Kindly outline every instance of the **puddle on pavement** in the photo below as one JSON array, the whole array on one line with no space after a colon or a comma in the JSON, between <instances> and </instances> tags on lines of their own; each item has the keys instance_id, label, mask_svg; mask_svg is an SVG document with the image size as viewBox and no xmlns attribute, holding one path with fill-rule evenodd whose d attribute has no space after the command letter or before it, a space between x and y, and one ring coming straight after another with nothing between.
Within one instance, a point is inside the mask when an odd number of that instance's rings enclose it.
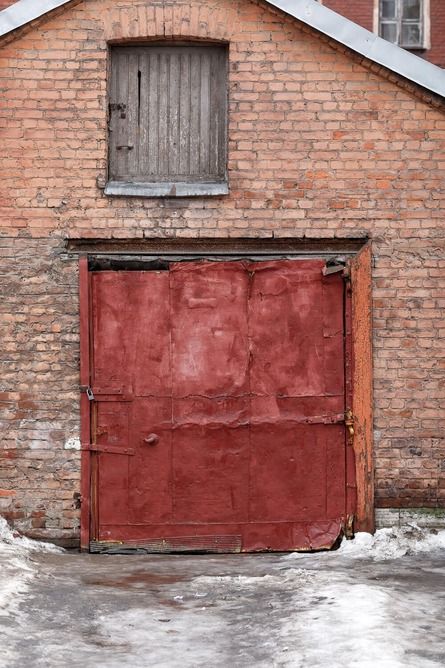
<instances>
[{"instance_id":1,"label":"puddle on pavement","mask_svg":"<svg viewBox=\"0 0 445 668\"><path fill-rule=\"evenodd\" d=\"M161 585L170 585L185 581L188 579L179 575L167 575L142 572L138 572L118 579L102 578L86 578L83 580L85 584L93 586L100 586L129 589L134 588L155 588Z\"/></svg>"}]
</instances>

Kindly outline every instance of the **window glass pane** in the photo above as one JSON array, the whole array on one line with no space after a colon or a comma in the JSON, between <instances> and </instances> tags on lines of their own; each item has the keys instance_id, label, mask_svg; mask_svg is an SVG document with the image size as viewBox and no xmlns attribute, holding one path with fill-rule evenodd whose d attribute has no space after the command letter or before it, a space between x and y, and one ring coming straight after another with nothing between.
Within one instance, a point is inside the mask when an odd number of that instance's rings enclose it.
<instances>
[{"instance_id":1,"label":"window glass pane","mask_svg":"<svg viewBox=\"0 0 445 668\"><path fill-rule=\"evenodd\" d=\"M397 43L397 25L394 23L382 23L381 26L381 37L393 43Z\"/></svg>"},{"instance_id":2,"label":"window glass pane","mask_svg":"<svg viewBox=\"0 0 445 668\"><path fill-rule=\"evenodd\" d=\"M381 0L380 5L380 15L382 19L392 19L396 17L396 0Z\"/></svg>"},{"instance_id":3,"label":"window glass pane","mask_svg":"<svg viewBox=\"0 0 445 668\"><path fill-rule=\"evenodd\" d=\"M403 0L402 11L402 19L420 20L421 16L420 11L421 13L421 4L420 0Z\"/></svg>"},{"instance_id":4,"label":"window glass pane","mask_svg":"<svg viewBox=\"0 0 445 668\"><path fill-rule=\"evenodd\" d=\"M412 47L421 45L421 33L419 24L402 24L402 35L401 44L406 47L412 46Z\"/></svg>"}]
</instances>

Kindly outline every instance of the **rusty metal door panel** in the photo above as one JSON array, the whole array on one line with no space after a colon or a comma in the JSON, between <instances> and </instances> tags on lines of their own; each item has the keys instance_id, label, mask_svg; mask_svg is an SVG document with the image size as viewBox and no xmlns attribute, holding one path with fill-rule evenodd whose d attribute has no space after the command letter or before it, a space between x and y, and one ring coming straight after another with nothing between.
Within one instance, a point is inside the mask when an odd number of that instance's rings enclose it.
<instances>
[{"instance_id":1,"label":"rusty metal door panel","mask_svg":"<svg viewBox=\"0 0 445 668\"><path fill-rule=\"evenodd\" d=\"M327 515L327 489L331 481L337 479L344 482L344 455L338 462L328 455L330 449L334 449L338 455L337 442L342 430L335 425L296 425L291 422L286 424L272 423L252 426L251 431L252 450L250 476L250 497L249 516L251 521L294 521L319 521L331 516Z\"/></svg>"},{"instance_id":2,"label":"rusty metal door panel","mask_svg":"<svg viewBox=\"0 0 445 668\"><path fill-rule=\"evenodd\" d=\"M169 273L163 271L143 272L119 272L107 271L93 274L92 288L93 294L93 383L96 393L111 394L150 395L163 394L169 396L171 392L170 354L169 350L170 334L169 311Z\"/></svg>"},{"instance_id":3,"label":"rusty metal door panel","mask_svg":"<svg viewBox=\"0 0 445 668\"><path fill-rule=\"evenodd\" d=\"M213 263L191 262L174 264L171 268L172 348L173 384L173 482L175 501L174 519L176 523L197 522L203 524L211 522L246 522L248 501L249 441L248 371L249 365L248 331L246 313L246 302L249 278L243 264L230 262Z\"/></svg>"},{"instance_id":4,"label":"rusty metal door panel","mask_svg":"<svg viewBox=\"0 0 445 668\"><path fill-rule=\"evenodd\" d=\"M202 396L210 397L221 396L239 396L248 392L248 378L249 356L246 304L249 276L242 263L230 262L207 263L191 262L172 264L170 273L171 281L172 343L173 397Z\"/></svg>"},{"instance_id":5,"label":"rusty metal door panel","mask_svg":"<svg viewBox=\"0 0 445 668\"><path fill-rule=\"evenodd\" d=\"M251 396L250 401L251 411L250 424L260 424L270 421L282 423L292 421L301 424L331 424L344 421L344 399L343 395L304 397L286 397L271 394L260 396Z\"/></svg>"},{"instance_id":6,"label":"rusty metal door panel","mask_svg":"<svg viewBox=\"0 0 445 668\"><path fill-rule=\"evenodd\" d=\"M252 521L297 521L317 523L344 514L345 482L344 428L335 424L344 421L344 365L343 342L343 280L337 275L321 279L323 263L319 261L305 262L304 272L299 262L282 261L250 265L252 276L248 313L252 358L250 382L251 396L251 455L249 516ZM339 491L337 481L341 489L328 513L328 494Z\"/></svg>"},{"instance_id":7,"label":"rusty metal door panel","mask_svg":"<svg viewBox=\"0 0 445 668\"><path fill-rule=\"evenodd\" d=\"M132 416L131 437L136 453L129 463L129 486L128 493L129 515L129 523L154 523L171 522L173 518L172 477L171 465L172 457L171 402L171 397L134 398L132 409Z\"/></svg>"},{"instance_id":8,"label":"rusty metal door panel","mask_svg":"<svg viewBox=\"0 0 445 668\"><path fill-rule=\"evenodd\" d=\"M345 514L346 494L346 488L347 484L346 475L346 467L347 463L345 453L345 444L346 442L344 425L338 424L329 427L324 430L323 434L320 433L320 440L323 438L326 444L326 476L325 480L326 490L326 518L330 518L339 517Z\"/></svg>"},{"instance_id":9,"label":"rusty metal door panel","mask_svg":"<svg viewBox=\"0 0 445 668\"><path fill-rule=\"evenodd\" d=\"M340 274L335 274L322 279L322 299L319 306L323 312L323 337L324 359L323 368L325 395L343 395L345 388L345 368L344 339L345 335L344 326L344 309L338 306L342 302L344 287L344 282Z\"/></svg>"},{"instance_id":10,"label":"rusty metal door panel","mask_svg":"<svg viewBox=\"0 0 445 668\"><path fill-rule=\"evenodd\" d=\"M339 274L322 277L323 261L283 261L265 262L199 262L173 263L168 271L124 272L101 272L93 275L93 384L95 421L96 467L97 498L92 549L97 552L120 543L159 552L196 550L233 551L316 549L332 545L344 525L346 512L343 281ZM114 431L112 443L122 451L104 450L106 431Z\"/></svg>"},{"instance_id":11,"label":"rusty metal door panel","mask_svg":"<svg viewBox=\"0 0 445 668\"><path fill-rule=\"evenodd\" d=\"M340 520L331 520L325 521L321 520L315 523L308 522L292 523L251 523L247 525L243 533L242 549L246 552L278 551L295 550L304 551L324 549L328 549L333 546L342 530L342 524ZM284 545L295 546L283 548Z\"/></svg>"},{"instance_id":12,"label":"rusty metal door panel","mask_svg":"<svg viewBox=\"0 0 445 668\"><path fill-rule=\"evenodd\" d=\"M248 508L249 451L250 447L248 426L228 427L223 424L215 424L207 425L199 424L174 430L174 474L175 506L174 515L176 523L236 523L249 521Z\"/></svg>"},{"instance_id":13,"label":"rusty metal door panel","mask_svg":"<svg viewBox=\"0 0 445 668\"><path fill-rule=\"evenodd\" d=\"M173 425L176 430L189 426L201 425L209 427L214 426L222 426L231 427L248 425L250 421L250 397L247 395L240 397L223 396L211 397L200 396L176 397L172 403L172 419Z\"/></svg>"},{"instance_id":14,"label":"rusty metal door panel","mask_svg":"<svg viewBox=\"0 0 445 668\"><path fill-rule=\"evenodd\" d=\"M250 382L252 394L281 396L323 396L327 393L326 371L331 375L331 366L338 375L334 393L342 395L344 370L341 366L342 362L343 331L341 307L343 286L341 276L333 276L321 281L321 271L324 263L320 261L306 261L303 272L300 261L275 261L249 265L252 276L248 312L252 351L252 358ZM328 347L325 340L334 337L334 345ZM325 352L329 355L327 369L325 363ZM337 326L341 317L341 327ZM336 355L332 354L334 348Z\"/></svg>"},{"instance_id":15,"label":"rusty metal door panel","mask_svg":"<svg viewBox=\"0 0 445 668\"><path fill-rule=\"evenodd\" d=\"M130 420L129 403L117 402L95 402L93 418L94 432L94 441L91 445L93 454L98 460L98 466L97 477L95 481L94 497L100 500L100 514L99 521L104 524L115 522L126 521L128 514L128 496L129 476L128 465L132 452L129 445L129 426Z\"/></svg>"},{"instance_id":16,"label":"rusty metal door panel","mask_svg":"<svg viewBox=\"0 0 445 668\"><path fill-rule=\"evenodd\" d=\"M134 366L132 370L133 384L133 389L135 396L170 396L171 388L170 335L170 316L168 307L170 290L168 272L164 271L156 272L137 272L137 294L130 297L129 304L134 304L134 311L128 325L134 331L133 346L133 359Z\"/></svg>"},{"instance_id":17,"label":"rusty metal door panel","mask_svg":"<svg viewBox=\"0 0 445 668\"><path fill-rule=\"evenodd\" d=\"M93 273L92 286L92 299L93 319L92 382L97 395L100 391L115 394L122 394L130 384L130 377L129 373L133 351L132 339L133 333L132 329L120 315L128 302L131 286L129 281L125 275L118 276L113 272Z\"/></svg>"},{"instance_id":18,"label":"rusty metal door panel","mask_svg":"<svg viewBox=\"0 0 445 668\"><path fill-rule=\"evenodd\" d=\"M129 456L102 452L98 452L95 456L97 460L98 477L97 482L97 499L94 500L98 503L98 516L97 521L100 528L98 535L100 540L109 538L109 533L106 529L104 532L102 528L114 524L127 523L129 514L128 499L129 477Z\"/></svg>"},{"instance_id":19,"label":"rusty metal door panel","mask_svg":"<svg viewBox=\"0 0 445 668\"><path fill-rule=\"evenodd\" d=\"M110 402L103 401L99 402L95 402L95 410L93 418L95 425L95 436L94 445L104 448L108 446L115 448L124 448L128 447L130 418L130 404L126 402Z\"/></svg>"}]
</instances>

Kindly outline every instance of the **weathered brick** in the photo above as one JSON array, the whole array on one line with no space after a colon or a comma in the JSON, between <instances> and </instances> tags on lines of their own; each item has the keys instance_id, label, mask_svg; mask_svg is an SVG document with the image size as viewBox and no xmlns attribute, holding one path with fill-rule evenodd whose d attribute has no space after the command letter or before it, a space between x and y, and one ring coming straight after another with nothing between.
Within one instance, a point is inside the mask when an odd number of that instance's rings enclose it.
<instances>
[{"instance_id":1,"label":"weathered brick","mask_svg":"<svg viewBox=\"0 0 445 668\"><path fill-rule=\"evenodd\" d=\"M80 453L63 448L68 438L79 436L79 333L76 261L64 253L66 238L131 239L209 237L373 238L375 444L377 504L388 508L443 505L445 452L443 406L445 387L443 222L445 202L441 189L445 172L443 109L430 105L419 91L406 89L403 82L260 3L243 0L185 0L178 3L138 0L124 3L89 1L71 6L43 21L44 30L27 30L0 49L0 129L2 153L0 164L0 273L2 284L1 329L4 357L1 363L0 407L3 421L0 479L3 512L18 527L35 536L71 539L77 537L79 513L72 496L79 491ZM154 200L106 198L96 181L105 181L107 158L107 41L130 38L160 38L167 37L222 39L230 42L229 105L229 196L212 199Z\"/></svg>"}]
</instances>

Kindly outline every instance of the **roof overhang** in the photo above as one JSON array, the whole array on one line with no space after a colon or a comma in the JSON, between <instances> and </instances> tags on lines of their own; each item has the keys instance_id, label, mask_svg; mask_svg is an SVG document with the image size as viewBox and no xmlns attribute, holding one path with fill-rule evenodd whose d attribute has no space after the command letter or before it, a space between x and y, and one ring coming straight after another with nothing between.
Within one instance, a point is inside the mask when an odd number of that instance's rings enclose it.
<instances>
[{"instance_id":1,"label":"roof overhang","mask_svg":"<svg viewBox=\"0 0 445 668\"><path fill-rule=\"evenodd\" d=\"M438 95L445 97L445 70L434 65L411 53L381 38L324 6L315 0L265 0L269 5L280 10L366 58ZM68 4L73 0L20 0L14 4L0 12L0 37L6 35L53 10Z\"/></svg>"}]
</instances>

